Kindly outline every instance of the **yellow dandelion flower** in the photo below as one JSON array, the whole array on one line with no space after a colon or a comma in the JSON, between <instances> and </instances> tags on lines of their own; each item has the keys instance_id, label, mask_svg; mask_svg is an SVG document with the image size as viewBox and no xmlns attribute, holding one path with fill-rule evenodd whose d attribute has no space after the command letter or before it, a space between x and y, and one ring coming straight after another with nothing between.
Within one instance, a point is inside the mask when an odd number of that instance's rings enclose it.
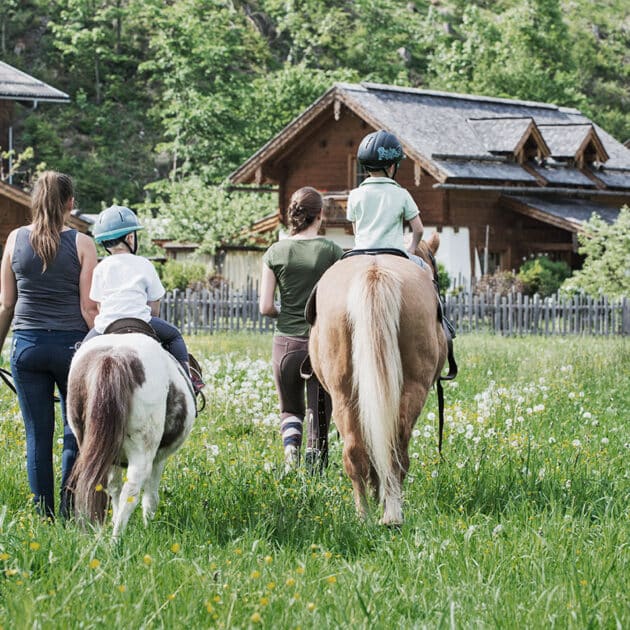
<instances>
[{"instance_id":1,"label":"yellow dandelion flower","mask_svg":"<svg viewBox=\"0 0 630 630\"><path fill-rule=\"evenodd\" d=\"M296 593L298 592L294 593L293 598L294 600L298 601L302 598L301 597L300 593Z\"/></svg>"},{"instance_id":2,"label":"yellow dandelion flower","mask_svg":"<svg viewBox=\"0 0 630 630\"><path fill-rule=\"evenodd\" d=\"M261 622L262 620L260 613L256 612L251 615L250 619L252 623L257 624Z\"/></svg>"},{"instance_id":3,"label":"yellow dandelion flower","mask_svg":"<svg viewBox=\"0 0 630 630\"><path fill-rule=\"evenodd\" d=\"M329 584L333 584L337 582L336 576L332 575L327 578L327 581Z\"/></svg>"},{"instance_id":4,"label":"yellow dandelion flower","mask_svg":"<svg viewBox=\"0 0 630 630\"><path fill-rule=\"evenodd\" d=\"M100 565L101 564L99 560L95 558L94 558L90 561L89 566L92 569L97 569Z\"/></svg>"},{"instance_id":5,"label":"yellow dandelion flower","mask_svg":"<svg viewBox=\"0 0 630 630\"><path fill-rule=\"evenodd\" d=\"M298 566L296 570L296 573L300 575L304 574L305 570L304 567L300 566Z\"/></svg>"},{"instance_id":6,"label":"yellow dandelion flower","mask_svg":"<svg viewBox=\"0 0 630 630\"><path fill-rule=\"evenodd\" d=\"M294 585L295 585L295 579L290 577L286 581L286 585L290 587Z\"/></svg>"},{"instance_id":7,"label":"yellow dandelion flower","mask_svg":"<svg viewBox=\"0 0 630 630\"><path fill-rule=\"evenodd\" d=\"M135 497L130 495L127 499L127 502L129 503L133 503L137 500L136 499Z\"/></svg>"},{"instance_id":8,"label":"yellow dandelion flower","mask_svg":"<svg viewBox=\"0 0 630 630\"><path fill-rule=\"evenodd\" d=\"M101 485L100 483L95 486L95 491L97 492L101 492L103 489L102 483Z\"/></svg>"},{"instance_id":9,"label":"yellow dandelion flower","mask_svg":"<svg viewBox=\"0 0 630 630\"><path fill-rule=\"evenodd\" d=\"M31 541L29 546L31 550L35 551L39 550L41 546L39 542L35 541Z\"/></svg>"},{"instance_id":10,"label":"yellow dandelion flower","mask_svg":"<svg viewBox=\"0 0 630 630\"><path fill-rule=\"evenodd\" d=\"M274 590L276 585L275 582L269 582L268 584L267 582L266 588L270 591Z\"/></svg>"},{"instance_id":11,"label":"yellow dandelion flower","mask_svg":"<svg viewBox=\"0 0 630 630\"><path fill-rule=\"evenodd\" d=\"M126 592L126 586L123 584L122 584L118 586L118 589L121 594L122 593Z\"/></svg>"},{"instance_id":12,"label":"yellow dandelion flower","mask_svg":"<svg viewBox=\"0 0 630 630\"><path fill-rule=\"evenodd\" d=\"M177 553L180 551L181 547L179 543L173 543L171 546L171 550L173 553Z\"/></svg>"},{"instance_id":13,"label":"yellow dandelion flower","mask_svg":"<svg viewBox=\"0 0 630 630\"><path fill-rule=\"evenodd\" d=\"M146 565L150 565L152 562L152 558L149 554L145 554L143 557L143 561Z\"/></svg>"},{"instance_id":14,"label":"yellow dandelion flower","mask_svg":"<svg viewBox=\"0 0 630 630\"><path fill-rule=\"evenodd\" d=\"M238 549L235 549L234 553L237 555L242 555L243 552L241 548L236 548Z\"/></svg>"},{"instance_id":15,"label":"yellow dandelion flower","mask_svg":"<svg viewBox=\"0 0 630 630\"><path fill-rule=\"evenodd\" d=\"M332 553L330 551L326 551L324 554L324 556L326 559L330 559L332 557Z\"/></svg>"},{"instance_id":16,"label":"yellow dandelion flower","mask_svg":"<svg viewBox=\"0 0 630 630\"><path fill-rule=\"evenodd\" d=\"M266 564L271 564L273 560L272 556L268 555L264 558L265 565Z\"/></svg>"},{"instance_id":17,"label":"yellow dandelion flower","mask_svg":"<svg viewBox=\"0 0 630 630\"><path fill-rule=\"evenodd\" d=\"M260 571L256 570L255 570L251 572L250 576L252 579L256 579L260 578L261 574Z\"/></svg>"},{"instance_id":18,"label":"yellow dandelion flower","mask_svg":"<svg viewBox=\"0 0 630 630\"><path fill-rule=\"evenodd\" d=\"M172 593L167 596L167 597L169 601L171 601L175 599L176 595Z\"/></svg>"},{"instance_id":19,"label":"yellow dandelion flower","mask_svg":"<svg viewBox=\"0 0 630 630\"><path fill-rule=\"evenodd\" d=\"M10 555L8 553L4 552L0 554L0 561L5 561L9 559L10 557Z\"/></svg>"},{"instance_id":20,"label":"yellow dandelion flower","mask_svg":"<svg viewBox=\"0 0 630 630\"><path fill-rule=\"evenodd\" d=\"M314 612L315 608L316 610L316 606L313 602L309 602L307 605L307 608L309 612Z\"/></svg>"},{"instance_id":21,"label":"yellow dandelion flower","mask_svg":"<svg viewBox=\"0 0 630 630\"><path fill-rule=\"evenodd\" d=\"M260 598L259 602L262 607L267 606L269 602L268 598L263 596L263 597Z\"/></svg>"},{"instance_id":22,"label":"yellow dandelion flower","mask_svg":"<svg viewBox=\"0 0 630 630\"><path fill-rule=\"evenodd\" d=\"M211 603L207 602L206 603L206 609L208 613L212 613L214 609Z\"/></svg>"},{"instance_id":23,"label":"yellow dandelion flower","mask_svg":"<svg viewBox=\"0 0 630 630\"><path fill-rule=\"evenodd\" d=\"M586 586L588 582L587 581L586 579L582 579L581 581L580 579L580 585L585 586Z\"/></svg>"},{"instance_id":24,"label":"yellow dandelion flower","mask_svg":"<svg viewBox=\"0 0 630 630\"><path fill-rule=\"evenodd\" d=\"M214 602L217 603L221 603L221 597L219 595L215 595L213 599Z\"/></svg>"}]
</instances>

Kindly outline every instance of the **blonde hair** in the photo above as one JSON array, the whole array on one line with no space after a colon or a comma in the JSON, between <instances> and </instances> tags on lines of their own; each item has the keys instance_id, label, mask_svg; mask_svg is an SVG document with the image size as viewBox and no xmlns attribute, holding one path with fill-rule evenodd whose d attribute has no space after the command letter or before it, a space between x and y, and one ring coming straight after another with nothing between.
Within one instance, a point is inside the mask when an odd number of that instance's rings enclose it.
<instances>
[{"instance_id":1,"label":"blonde hair","mask_svg":"<svg viewBox=\"0 0 630 630\"><path fill-rule=\"evenodd\" d=\"M287 222L291 235L301 232L314 222L315 218L320 214L323 206L323 199L321 194L315 189L311 187L303 187L294 192L291 198L287 211Z\"/></svg>"},{"instance_id":2,"label":"blonde hair","mask_svg":"<svg viewBox=\"0 0 630 630\"><path fill-rule=\"evenodd\" d=\"M32 221L32 229L30 237L30 242L34 251L42 261L44 272L55 258L60 244L60 234L63 228L67 210L67 204L74 194L74 188L72 180L68 175L53 171L45 171L40 174L33 190L31 199Z\"/></svg>"}]
</instances>

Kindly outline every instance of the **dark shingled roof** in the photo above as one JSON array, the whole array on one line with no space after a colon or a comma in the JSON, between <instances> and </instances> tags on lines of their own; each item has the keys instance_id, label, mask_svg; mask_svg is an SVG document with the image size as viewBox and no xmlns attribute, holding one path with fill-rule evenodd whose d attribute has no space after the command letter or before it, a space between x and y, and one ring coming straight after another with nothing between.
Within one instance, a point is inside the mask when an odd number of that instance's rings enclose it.
<instances>
[{"instance_id":1,"label":"dark shingled roof","mask_svg":"<svg viewBox=\"0 0 630 630\"><path fill-rule=\"evenodd\" d=\"M70 101L69 96L63 92L5 63L0 61L0 99L8 100L29 101L66 102Z\"/></svg>"},{"instance_id":2,"label":"dark shingled roof","mask_svg":"<svg viewBox=\"0 0 630 630\"><path fill-rule=\"evenodd\" d=\"M522 141L533 122L532 117L512 117L500 118L493 117L478 119L473 118L468 119L468 123L473 129L488 151L492 153L513 153L517 147Z\"/></svg>"},{"instance_id":3,"label":"dark shingled roof","mask_svg":"<svg viewBox=\"0 0 630 630\"><path fill-rule=\"evenodd\" d=\"M449 182L459 179L502 180L516 182L527 182L531 184L536 184L536 178L516 163L511 163L499 161L447 160L439 160L433 160L437 167L446 174Z\"/></svg>"},{"instance_id":4,"label":"dark shingled roof","mask_svg":"<svg viewBox=\"0 0 630 630\"><path fill-rule=\"evenodd\" d=\"M571 124L539 124L539 129L550 149L553 157L568 159L574 157L592 128L592 123Z\"/></svg>"},{"instance_id":5,"label":"dark shingled roof","mask_svg":"<svg viewBox=\"0 0 630 630\"><path fill-rule=\"evenodd\" d=\"M591 171L595 177L603 182L608 188L630 189L630 171L603 169Z\"/></svg>"},{"instance_id":6,"label":"dark shingled roof","mask_svg":"<svg viewBox=\"0 0 630 630\"><path fill-rule=\"evenodd\" d=\"M600 217L609 223L613 223L617 219L619 211L609 206L600 205L590 200L578 199L561 199L531 195L523 196L510 194L504 196L507 200L512 200L529 207L561 220L566 221L578 227L590 219L593 213L597 213Z\"/></svg>"},{"instance_id":7,"label":"dark shingled roof","mask_svg":"<svg viewBox=\"0 0 630 630\"><path fill-rule=\"evenodd\" d=\"M553 166L533 166L534 170L550 184L555 185L594 187L596 186L594 182L576 168L566 167L552 167ZM627 186L630 187L630 181Z\"/></svg>"},{"instance_id":8,"label":"dark shingled roof","mask_svg":"<svg viewBox=\"0 0 630 630\"><path fill-rule=\"evenodd\" d=\"M369 83L355 84L337 83L229 176L231 181L250 182L260 164L275 161L282 151L298 138L305 127L327 108L346 107L373 127L387 129L399 138L407 155L427 169L442 183L455 179L471 179L537 183L535 178L518 164L513 153L533 133L544 158L549 151L559 163L569 156L573 158L586 140L588 134L602 158L608 157L602 170L596 170L595 175L605 184L604 175L611 169L618 169L608 178L616 187L630 190L630 150L575 109L560 107L552 104L432 91ZM550 184L592 187L592 181L577 170L555 168L539 171Z\"/></svg>"}]
</instances>

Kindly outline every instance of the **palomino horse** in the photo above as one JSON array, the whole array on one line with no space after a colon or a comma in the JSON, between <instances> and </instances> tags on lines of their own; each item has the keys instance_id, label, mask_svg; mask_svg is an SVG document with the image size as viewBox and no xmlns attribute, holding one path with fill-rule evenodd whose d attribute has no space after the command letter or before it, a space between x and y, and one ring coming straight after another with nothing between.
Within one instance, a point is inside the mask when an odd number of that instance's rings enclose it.
<instances>
[{"instance_id":1,"label":"palomino horse","mask_svg":"<svg viewBox=\"0 0 630 630\"><path fill-rule=\"evenodd\" d=\"M79 453L71 478L77 517L103 522L110 493L113 515L113 539L122 534L143 490L142 504L145 526L154 515L158 504L158 486L167 457L181 446L191 430L195 414L195 400L189 379L178 362L152 338L144 334L107 334L93 338L81 345L73 359L69 374L67 404L68 421L79 443ZM123 468L127 474L123 483Z\"/></svg>"},{"instance_id":2,"label":"palomino horse","mask_svg":"<svg viewBox=\"0 0 630 630\"><path fill-rule=\"evenodd\" d=\"M406 258L380 254L351 256L336 263L320 279L317 289L317 316L310 335L310 357L315 374L332 397L334 421L342 437L344 467L352 482L357 513L363 518L366 513L366 488L369 483L384 507L382 524L402 524L402 485L409 467L408 446L413 427L425 403L429 390L440 374L447 355L447 342L438 313L438 298L430 265L425 271ZM434 254L440 244L437 232L428 242L422 242L417 253L429 261L428 251Z\"/></svg>"}]
</instances>

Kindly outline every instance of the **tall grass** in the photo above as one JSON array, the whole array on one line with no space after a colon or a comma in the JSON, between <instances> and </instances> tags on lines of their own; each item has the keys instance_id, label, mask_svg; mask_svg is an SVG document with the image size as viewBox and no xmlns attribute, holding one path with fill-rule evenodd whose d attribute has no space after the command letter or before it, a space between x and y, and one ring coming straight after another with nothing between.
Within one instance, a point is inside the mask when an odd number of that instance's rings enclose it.
<instances>
[{"instance_id":1,"label":"tall grass","mask_svg":"<svg viewBox=\"0 0 630 630\"><path fill-rule=\"evenodd\" d=\"M430 628L630 628L630 491L628 459L630 452L630 343L624 339L560 338L506 339L472 335L455 340L461 375L446 391L447 416L443 462L436 455L436 396L432 392L411 442L411 471L405 486L405 524L399 530L379 527L377 505L366 522L358 522L341 460L341 443L332 429L330 466L322 477L310 477L301 470L284 476L270 363L270 336L226 335L189 339L206 372L208 407L198 418L190 440L165 468L157 519L145 530L137 510L120 544L110 544L110 527L84 532L72 523L43 523L31 510L25 468L23 427L15 398L5 386L0 391L0 627L5 628ZM54 452L59 468L60 444Z\"/></svg>"}]
</instances>

